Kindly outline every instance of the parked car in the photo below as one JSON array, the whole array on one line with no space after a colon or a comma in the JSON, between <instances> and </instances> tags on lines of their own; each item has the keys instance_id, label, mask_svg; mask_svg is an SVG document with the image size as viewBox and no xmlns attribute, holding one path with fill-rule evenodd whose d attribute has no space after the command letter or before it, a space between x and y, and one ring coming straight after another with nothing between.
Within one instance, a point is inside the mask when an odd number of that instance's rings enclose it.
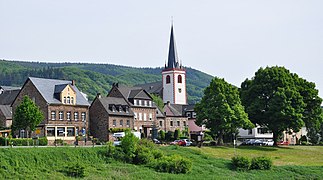
<instances>
[{"instance_id":1,"label":"parked car","mask_svg":"<svg viewBox=\"0 0 323 180\"><path fill-rule=\"evenodd\" d=\"M254 143L252 145L258 146L262 146L264 144L264 140L260 139L258 139L252 142Z\"/></svg>"},{"instance_id":2,"label":"parked car","mask_svg":"<svg viewBox=\"0 0 323 180\"><path fill-rule=\"evenodd\" d=\"M176 140L172 142L170 142L170 145L177 145L179 141L180 140Z\"/></svg>"},{"instance_id":3,"label":"parked car","mask_svg":"<svg viewBox=\"0 0 323 180\"><path fill-rule=\"evenodd\" d=\"M161 142L157 139L153 139L153 142L156 144L161 144Z\"/></svg>"},{"instance_id":4,"label":"parked car","mask_svg":"<svg viewBox=\"0 0 323 180\"><path fill-rule=\"evenodd\" d=\"M192 144L192 142L191 141L187 139L183 139L184 142L185 140L185 146L191 146Z\"/></svg>"},{"instance_id":5,"label":"parked car","mask_svg":"<svg viewBox=\"0 0 323 180\"><path fill-rule=\"evenodd\" d=\"M289 145L289 142L287 141L281 141L277 144L280 145Z\"/></svg>"},{"instance_id":6,"label":"parked car","mask_svg":"<svg viewBox=\"0 0 323 180\"><path fill-rule=\"evenodd\" d=\"M273 146L274 145L274 141L272 140L265 140L263 143L264 146Z\"/></svg>"}]
</instances>

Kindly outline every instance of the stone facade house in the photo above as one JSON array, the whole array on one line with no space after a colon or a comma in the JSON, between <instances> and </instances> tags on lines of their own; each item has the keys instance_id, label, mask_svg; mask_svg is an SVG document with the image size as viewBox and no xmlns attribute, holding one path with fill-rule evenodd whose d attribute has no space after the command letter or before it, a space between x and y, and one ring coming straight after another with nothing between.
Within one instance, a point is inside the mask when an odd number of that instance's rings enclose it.
<instances>
[{"instance_id":1,"label":"stone facade house","mask_svg":"<svg viewBox=\"0 0 323 180\"><path fill-rule=\"evenodd\" d=\"M88 129L89 119L89 107L90 105L75 85L74 81L59 80L29 77L24 84L20 92L12 104L13 113L25 95L32 99L42 112L44 116L44 120L38 125L37 130L38 128L37 134L33 133L32 136L46 136L50 144L54 142L57 139L61 139L68 143L73 143L75 140L77 135L86 135Z\"/></svg>"},{"instance_id":2,"label":"stone facade house","mask_svg":"<svg viewBox=\"0 0 323 180\"><path fill-rule=\"evenodd\" d=\"M154 104L151 96L143 89L139 87L128 87L116 84L114 84L111 90L108 95L108 97L124 98L126 100L134 114L133 126L133 130L139 132L143 133L144 137L151 138L153 133L153 129L156 133L157 134L156 124L157 126L157 119L156 114L157 108Z\"/></svg>"},{"instance_id":3,"label":"stone facade house","mask_svg":"<svg viewBox=\"0 0 323 180\"><path fill-rule=\"evenodd\" d=\"M126 128L133 129L134 125L134 114L132 110L127 102L124 98L116 97L102 97L99 93L92 103L89 111L91 119L90 130L92 136L97 138L101 141L107 141L112 139L112 134L108 130L115 128Z\"/></svg>"}]
</instances>

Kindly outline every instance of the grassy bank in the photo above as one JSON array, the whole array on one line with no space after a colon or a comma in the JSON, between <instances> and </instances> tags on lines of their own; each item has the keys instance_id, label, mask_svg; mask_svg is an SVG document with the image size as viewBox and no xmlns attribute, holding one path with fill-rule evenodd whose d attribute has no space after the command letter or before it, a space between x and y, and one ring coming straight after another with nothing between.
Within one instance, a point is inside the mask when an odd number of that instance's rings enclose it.
<instances>
[{"instance_id":1,"label":"grassy bank","mask_svg":"<svg viewBox=\"0 0 323 180\"><path fill-rule=\"evenodd\" d=\"M323 176L322 147L302 147L280 148L243 147L236 150L237 154L251 157L263 155L272 157L275 165L272 170L266 171L257 171L255 170L244 172L235 171L231 169L230 159L234 154L233 148L213 148L205 147L201 149L195 148L186 148L170 146L161 148L165 154L179 154L192 160L193 164L193 168L191 172L187 174L178 174L158 173L153 169L143 166L139 166L112 161L107 160L104 155L106 150L104 147L88 148L55 147L43 148L38 148L0 149L0 179L67 179L72 178L66 174L67 167L79 164L85 168L85 179L272 179L276 178L283 179L321 179ZM293 166L287 160L292 161Z\"/></svg>"}]
</instances>

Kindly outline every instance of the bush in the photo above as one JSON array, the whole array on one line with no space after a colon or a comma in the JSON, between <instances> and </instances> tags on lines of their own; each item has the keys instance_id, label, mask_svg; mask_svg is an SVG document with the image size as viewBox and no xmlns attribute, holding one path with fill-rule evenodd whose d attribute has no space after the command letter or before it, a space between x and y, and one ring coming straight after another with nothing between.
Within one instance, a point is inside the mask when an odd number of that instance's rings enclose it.
<instances>
[{"instance_id":1,"label":"bush","mask_svg":"<svg viewBox=\"0 0 323 180\"><path fill-rule=\"evenodd\" d=\"M162 141L166 140L165 139L165 131L161 130L159 131L159 135L158 139Z\"/></svg>"},{"instance_id":2,"label":"bush","mask_svg":"<svg viewBox=\"0 0 323 180\"><path fill-rule=\"evenodd\" d=\"M66 170L65 171L68 176L72 177L81 178L85 177L85 167L78 163L68 166L65 167Z\"/></svg>"},{"instance_id":3,"label":"bush","mask_svg":"<svg viewBox=\"0 0 323 180\"><path fill-rule=\"evenodd\" d=\"M250 166L250 160L248 158L240 156L236 156L238 157L233 157L231 162L232 162L233 167L237 170L248 170Z\"/></svg>"},{"instance_id":4,"label":"bush","mask_svg":"<svg viewBox=\"0 0 323 180\"><path fill-rule=\"evenodd\" d=\"M267 170L271 169L272 165L272 160L270 158L266 157L256 157L252 159L250 169L263 170Z\"/></svg>"},{"instance_id":5,"label":"bush","mask_svg":"<svg viewBox=\"0 0 323 180\"><path fill-rule=\"evenodd\" d=\"M133 163L136 164L147 164L153 161L154 160L154 156L153 155L150 151L150 149L142 145L143 146L138 147L138 149L137 149L135 154L136 154L133 160Z\"/></svg>"},{"instance_id":6,"label":"bush","mask_svg":"<svg viewBox=\"0 0 323 180\"><path fill-rule=\"evenodd\" d=\"M176 155L171 155L173 156L165 156L157 161L154 168L155 168L156 171L163 172L178 174L181 173L186 173L190 171L192 167L192 162L188 159L186 159L180 156Z\"/></svg>"},{"instance_id":7,"label":"bush","mask_svg":"<svg viewBox=\"0 0 323 180\"><path fill-rule=\"evenodd\" d=\"M37 145L36 142L37 141L30 138L6 138L6 143L4 137L0 137L0 145L3 146L7 145L7 146L11 145L16 146L27 146L29 142L29 146ZM38 145L41 146L46 146L48 143L48 141L46 137L42 137L38 139Z\"/></svg>"}]
</instances>

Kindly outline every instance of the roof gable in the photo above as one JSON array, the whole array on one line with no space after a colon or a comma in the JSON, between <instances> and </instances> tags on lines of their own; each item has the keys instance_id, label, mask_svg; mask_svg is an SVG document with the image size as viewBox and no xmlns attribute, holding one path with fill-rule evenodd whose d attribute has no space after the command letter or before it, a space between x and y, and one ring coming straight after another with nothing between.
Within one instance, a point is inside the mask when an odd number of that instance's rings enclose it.
<instances>
[{"instance_id":1,"label":"roof gable","mask_svg":"<svg viewBox=\"0 0 323 180\"><path fill-rule=\"evenodd\" d=\"M35 87L39 92L48 104L62 104L62 102L58 99L55 96L55 92L59 91L60 89L64 90L65 88L61 89L63 88L62 87L69 85L73 90L76 94L76 104L74 105L82 105L89 106L89 104L85 98L77 88L76 86L72 85L72 81L61 80L51 79L37 78L33 77L29 77L27 81L30 80Z\"/></svg>"}]
</instances>

